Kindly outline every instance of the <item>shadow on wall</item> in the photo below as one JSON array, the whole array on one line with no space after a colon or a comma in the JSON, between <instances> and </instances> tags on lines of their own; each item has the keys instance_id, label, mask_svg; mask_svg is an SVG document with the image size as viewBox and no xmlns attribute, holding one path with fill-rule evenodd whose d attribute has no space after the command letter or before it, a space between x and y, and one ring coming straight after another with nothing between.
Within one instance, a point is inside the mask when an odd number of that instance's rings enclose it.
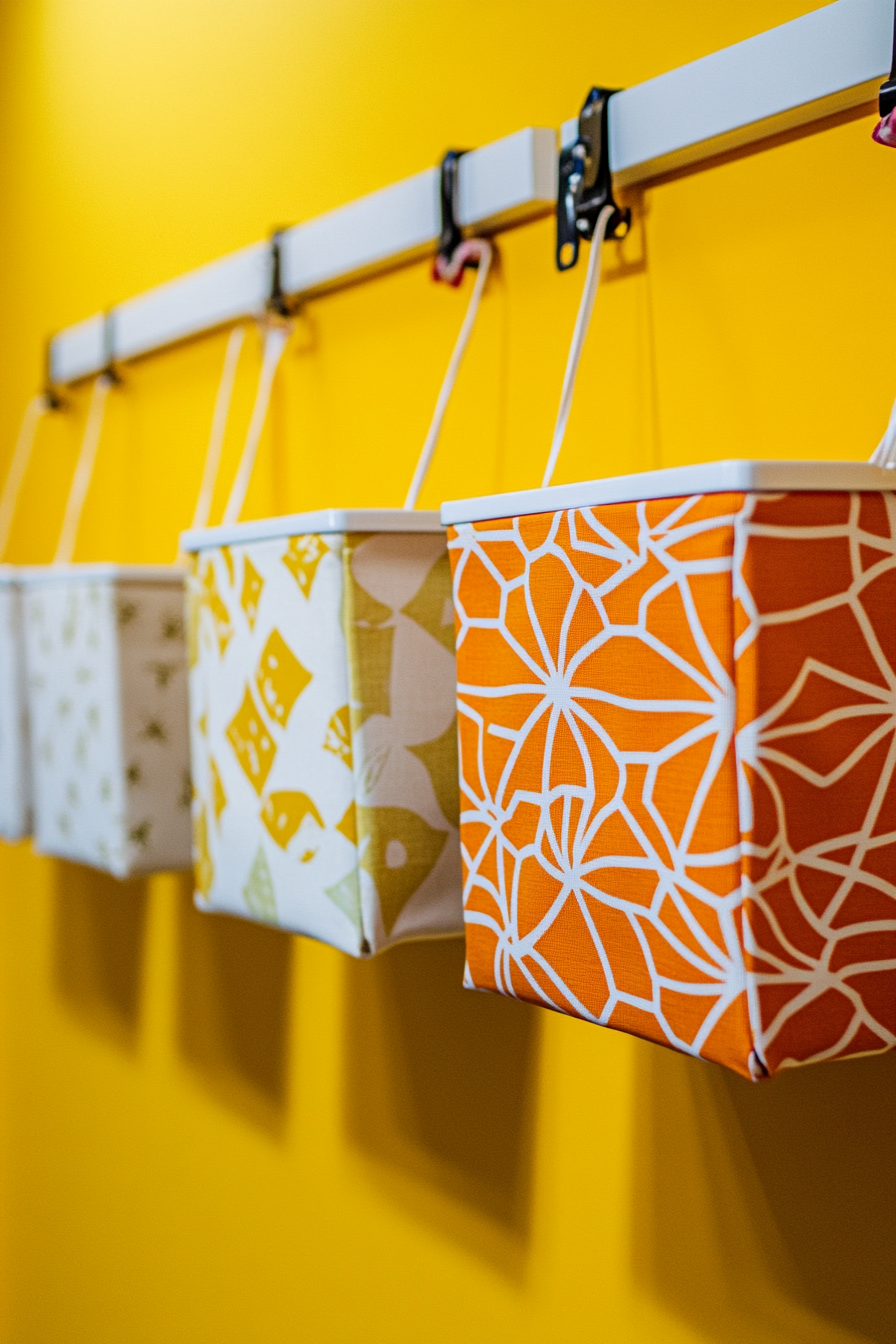
<instances>
[{"instance_id":1,"label":"shadow on wall","mask_svg":"<svg viewBox=\"0 0 896 1344\"><path fill-rule=\"evenodd\" d=\"M400 946L367 962L346 962L345 1107L349 1139L379 1166L389 1168L388 1188L418 1215L481 1254L513 1278L524 1274L530 1224L533 1131L540 1015L526 1005L462 989L464 941L453 939Z\"/></svg>"},{"instance_id":2,"label":"shadow on wall","mask_svg":"<svg viewBox=\"0 0 896 1344\"><path fill-rule=\"evenodd\" d=\"M122 1048L133 1052L137 1043L148 897L146 879L122 881L89 868L59 860L53 860L54 979L60 996L87 1026Z\"/></svg>"},{"instance_id":3,"label":"shadow on wall","mask_svg":"<svg viewBox=\"0 0 896 1344\"><path fill-rule=\"evenodd\" d=\"M288 1068L287 1059L293 940L288 934L242 919L199 912L193 904L191 879L184 877L179 902L179 1038L183 1055L212 1094L239 1114L274 1137L282 1136L288 1101Z\"/></svg>"},{"instance_id":4,"label":"shadow on wall","mask_svg":"<svg viewBox=\"0 0 896 1344\"><path fill-rule=\"evenodd\" d=\"M634 1235L635 1270L651 1292L680 1317L706 1331L707 1337L737 1344L840 1344L860 1340L892 1344L896 1325L896 1054L797 1069L759 1086L703 1063L652 1046L640 1053Z\"/></svg>"}]
</instances>

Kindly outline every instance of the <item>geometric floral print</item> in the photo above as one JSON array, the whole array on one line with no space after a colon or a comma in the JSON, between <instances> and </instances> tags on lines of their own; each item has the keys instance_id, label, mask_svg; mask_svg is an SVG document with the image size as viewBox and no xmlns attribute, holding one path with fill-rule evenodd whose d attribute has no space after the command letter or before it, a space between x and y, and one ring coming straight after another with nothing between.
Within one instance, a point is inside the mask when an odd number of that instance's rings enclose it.
<instances>
[{"instance_id":1,"label":"geometric floral print","mask_svg":"<svg viewBox=\"0 0 896 1344\"><path fill-rule=\"evenodd\" d=\"M229 911L320 939L360 957L402 940L463 933L459 850L454 651L451 579L443 531L430 533L341 533L293 535L211 546L194 554L188 588L191 660L190 705L194 792L194 858L198 904L204 909Z\"/></svg>"},{"instance_id":2,"label":"geometric floral print","mask_svg":"<svg viewBox=\"0 0 896 1344\"><path fill-rule=\"evenodd\" d=\"M27 706L25 694L24 641L21 588L11 567L0 567L0 837L10 841L20 840L31 834L31 794Z\"/></svg>"},{"instance_id":3,"label":"geometric floral print","mask_svg":"<svg viewBox=\"0 0 896 1344\"><path fill-rule=\"evenodd\" d=\"M184 574L173 567L144 574L91 575L88 567L71 566L61 571L35 570L24 581L29 706L32 732L35 846L41 852L88 864L120 877L190 867L191 855L186 643L184 636Z\"/></svg>"},{"instance_id":4,"label":"geometric floral print","mask_svg":"<svg viewBox=\"0 0 896 1344\"><path fill-rule=\"evenodd\" d=\"M889 1050L896 1041L896 496L888 493L797 493L774 495L731 493L605 505L463 525L448 529L457 627L462 846L469 986L511 995L710 1059L757 1079L794 1065Z\"/></svg>"}]
</instances>

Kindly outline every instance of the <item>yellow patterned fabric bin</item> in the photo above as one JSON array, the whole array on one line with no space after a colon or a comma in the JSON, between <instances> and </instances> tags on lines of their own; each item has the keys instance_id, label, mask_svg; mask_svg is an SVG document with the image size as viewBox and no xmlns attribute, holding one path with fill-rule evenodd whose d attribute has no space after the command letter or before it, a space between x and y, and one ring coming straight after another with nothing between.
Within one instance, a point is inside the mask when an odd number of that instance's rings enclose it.
<instances>
[{"instance_id":1,"label":"yellow patterned fabric bin","mask_svg":"<svg viewBox=\"0 0 896 1344\"><path fill-rule=\"evenodd\" d=\"M193 824L197 901L201 908L234 913L320 939L355 956L369 955L400 941L463 933L459 842L453 609L445 534L435 513L375 510L350 512L328 511L186 533L181 544L192 556L189 586L191 743L194 796Z\"/></svg>"}]
</instances>

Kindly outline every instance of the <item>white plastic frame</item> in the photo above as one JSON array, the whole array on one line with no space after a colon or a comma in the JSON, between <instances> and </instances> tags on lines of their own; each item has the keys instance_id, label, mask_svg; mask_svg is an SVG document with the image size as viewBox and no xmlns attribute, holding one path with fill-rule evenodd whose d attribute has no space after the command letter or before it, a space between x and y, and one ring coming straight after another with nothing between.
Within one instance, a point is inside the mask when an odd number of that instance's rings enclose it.
<instances>
[{"instance_id":1,"label":"white plastic frame","mask_svg":"<svg viewBox=\"0 0 896 1344\"><path fill-rule=\"evenodd\" d=\"M610 105L610 159L617 182L624 185L647 180L730 149L763 140L773 133L867 104L889 68L893 28L893 0L837 0L833 4L618 93ZM110 356L123 361L260 311L270 291L270 246L259 242L118 305L111 313L110 351L106 345L101 313L60 332L51 343L50 366L53 380L61 385L99 372ZM438 171L432 168L285 231L281 238L281 281L287 295L311 295L432 252L439 232ZM556 197L556 135L552 129L527 128L462 157L459 175L459 218L466 230L486 233L548 213ZM575 118L561 128L564 142L575 136Z\"/></svg>"}]
</instances>

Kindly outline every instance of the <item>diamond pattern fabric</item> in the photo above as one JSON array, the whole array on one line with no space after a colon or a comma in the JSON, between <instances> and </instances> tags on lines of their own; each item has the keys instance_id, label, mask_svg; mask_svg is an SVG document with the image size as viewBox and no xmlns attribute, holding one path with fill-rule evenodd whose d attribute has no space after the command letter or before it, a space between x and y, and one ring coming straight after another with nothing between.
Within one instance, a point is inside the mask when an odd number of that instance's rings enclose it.
<instances>
[{"instance_id":1,"label":"diamond pattern fabric","mask_svg":"<svg viewBox=\"0 0 896 1344\"><path fill-rule=\"evenodd\" d=\"M204 908L229 911L313 936L360 957L402 940L463 932L458 834L455 675L451 581L444 533L305 534L208 548L195 555L190 586L192 751L194 776L194 840L198 903Z\"/></svg>"},{"instance_id":2,"label":"diamond pattern fabric","mask_svg":"<svg viewBox=\"0 0 896 1344\"><path fill-rule=\"evenodd\" d=\"M469 986L508 994L716 1061L755 1079L807 1062L889 1050L896 1042L896 501L891 493L707 494L458 525L448 531L457 625L462 847Z\"/></svg>"}]
</instances>

